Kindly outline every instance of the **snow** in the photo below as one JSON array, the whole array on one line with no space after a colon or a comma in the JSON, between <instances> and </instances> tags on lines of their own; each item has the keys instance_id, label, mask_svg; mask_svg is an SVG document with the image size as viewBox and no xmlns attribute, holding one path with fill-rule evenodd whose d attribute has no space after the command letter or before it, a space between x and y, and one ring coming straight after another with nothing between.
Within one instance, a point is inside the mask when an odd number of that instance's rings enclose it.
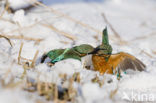
<instances>
[{"instance_id":1,"label":"snow","mask_svg":"<svg viewBox=\"0 0 156 103\"><path fill-rule=\"evenodd\" d=\"M22 7L27 7L31 4L31 0L13 0L15 1L11 0L8 0L10 7L14 9L14 10L18 9Z\"/></svg>"},{"instance_id":2,"label":"snow","mask_svg":"<svg viewBox=\"0 0 156 103\"><path fill-rule=\"evenodd\" d=\"M52 68L52 69L57 70L55 71L61 74L65 74L70 75L75 73L73 72L75 72L80 69L80 70L83 69L80 61L76 60L69 59L67 60L61 61L56 63Z\"/></svg>"},{"instance_id":3,"label":"snow","mask_svg":"<svg viewBox=\"0 0 156 103\"><path fill-rule=\"evenodd\" d=\"M22 42L24 43L22 51L21 56L28 59L33 59L36 51L39 50L36 64L34 68L27 69L25 77L23 81L27 78L34 80L38 79L43 82L55 83L60 86L61 82L60 74L67 74L68 78L72 77L73 74L78 72L80 73L81 83L74 83L75 89L79 92L75 99L79 102L86 103L127 103L127 100L134 101L132 100L139 101L138 100L147 102L146 99L150 102L149 97L153 95L152 102L156 102L156 75L155 77L156 72L155 68L156 64L155 54L156 50L156 46L155 42L156 38L155 32L156 34L156 13L155 15L156 7L156 2L153 0L104 0L103 2L100 0L92 2L83 2L83 0L78 0L79 2L72 0L69 1L65 0L61 0L65 3L59 3L54 0L51 6L49 3L48 6L53 8L66 14L72 17L101 31L105 28L106 24L100 13L105 13L108 20L119 34L122 39L128 42L127 44L120 45L118 39L114 35L109 26L108 25L108 30L111 44L113 48L113 53L118 53L116 52L123 51L129 53L135 56L141 60L147 66L146 71L141 72L133 71L128 71L127 74L122 73L122 77L120 81L118 81L115 75L106 74L101 76L98 71L94 71L85 69L85 66L91 66L91 70L93 68L91 60L91 56L84 57L81 61L70 59L64 60L56 63L54 66L50 67L45 63L41 64L39 62L42 55L50 50L55 49L64 48L68 48L85 43L92 45L95 47L101 43L101 35L90 29L82 26L72 21L67 19L63 16L57 15L53 13L42 7L36 8L30 11L25 14L25 11L21 9L17 11L13 14L5 12L0 20L0 33L6 35L13 35L17 36L22 35L26 37L37 38L44 39L38 43L32 40L14 39L12 37L11 41L14 47L10 47L9 43L4 39L0 37L0 80L4 79L5 83L21 81L21 77L24 71L23 66L18 64L18 55L20 46ZM36 103L37 100L45 101L47 102L44 97L40 97L37 93L29 93L21 88L25 87L25 83L24 83L16 88L5 88L0 82L0 103ZM42 25L43 24L53 25L56 28L69 34L78 38L74 41L51 29L47 27ZM23 2L28 2L28 0L15 0L9 0L11 7L16 8L20 8L21 5L30 5ZM92 79L98 76L100 80L104 80L104 85L100 88L98 83L91 83ZM111 92L118 88L117 93L111 99L110 96ZM132 94L137 95L134 99ZM142 95L146 95L147 97L142 98ZM20 61L26 62L24 59ZM6 20L2 19L3 18L8 19ZM16 80L12 80L13 77ZM125 99L124 96L128 96Z\"/></svg>"},{"instance_id":4,"label":"snow","mask_svg":"<svg viewBox=\"0 0 156 103\"><path fill-rule=\"evenodd\" d=\"M26 97L26 93L24 93L19 90L13 90L10 89L6 90L1 90L0 96L1 94L0 99L1 99L1 103L11 103L9 102L14 103L27 103L27 99L28 99L30 98ZM29 103L33 103L33 100L29 100Z\"/></svg>"},{"instance_id":5,"label":"snow","mask_svg":"<svg viewBox=\"0 0 156 103\"><path fill-rule=\"evenodd\" d=\"M101 99L102 99L104 95L101 95L101 93L102 93L98 84L88 83L87 83L83 85L82 89L83 95L86 100L86 103L89 103L96 100Z\"/></svg>"}]
</instances>

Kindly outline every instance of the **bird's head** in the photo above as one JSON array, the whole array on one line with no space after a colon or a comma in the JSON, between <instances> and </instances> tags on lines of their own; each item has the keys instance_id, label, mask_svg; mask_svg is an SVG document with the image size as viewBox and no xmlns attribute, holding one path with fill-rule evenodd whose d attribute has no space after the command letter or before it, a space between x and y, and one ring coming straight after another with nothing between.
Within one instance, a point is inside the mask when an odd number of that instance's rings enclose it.
<instances>
[{"instance_id":1,"label":"bird's head","mask_svg":"<svg viewBox=\"0 0 156 103\"><path fill-rule=\"evenodd\" d=\"M107 54L111 55L112 53L112 49L111 45L101 45L96 48L97 49L97 53L95 54L102 55Z\"/></svg>"},{"instance_id":2,"label":"bird's head","mask_svg":"<svg viewBox=\"0 0 156 103\"><path fill-rule=\"evenodd\" d=\"M105 54L112 54L112 48L110 44L109 43L108 35L107 30L107 29L106 27L103 31L102 42L102 44L95 48L93 53L92 54L104 55Z\"/></svg>"}]
</instances>

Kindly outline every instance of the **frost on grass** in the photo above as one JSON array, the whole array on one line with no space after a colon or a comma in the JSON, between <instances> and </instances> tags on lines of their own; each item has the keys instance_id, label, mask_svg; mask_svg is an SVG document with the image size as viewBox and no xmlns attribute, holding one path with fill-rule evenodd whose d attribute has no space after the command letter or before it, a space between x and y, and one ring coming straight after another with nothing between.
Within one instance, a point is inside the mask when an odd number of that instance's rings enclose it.
<instances>
[{"instance_id":1,"label":"frost on grass","mask_svg":"<svg viewBox=\"0 0 156 103\"><path fill-rule=\"evenodd\" d=\"M155 81L156 77L155 75L156 71L155 68L156 64L155 54L156 56L156 46L154 43L156 38L155 33L155 28L156 24L155 19L156 18L155 11L155 1L149 0L129 0L125 1L121 0L113 0L109 1L105 0L105 2L97 2L87 3L81 2L77 3L55 4L51 6L54 9L62 12L79 21L77 23L66 16L59 15L55 12L48 11L49 7L36 8L28 12L22 10L18 10L14 13L0 11L2 14L0 17L0 35L5 36L11 40L12 48L5 38L0 38L0 99L2 103L42 103L57 102L62 100L83 103L101 103L105 102L110 103L125 103L133 101L147 102L148 101L155 101L156 97ZM101 75L97 72L92 70L93 68L91 60L91 56L87 56L80 61L69 59L57 63L51 67L47 65L48 60L42 64L39 62L42 55L52 49L69 48L84 43L92 45L95 47L101 43L101 35L97 31L102 31L106 24L102 15L101 15L104 11L108 20L120 35L121 39L127 41L127 43L120 45L120 42L109 28L110 43L114 49L114 53L121 51L127 52L135 56L145 63L147 67L145 72L141 72L127 71L127 74L121 73L122 77L119 82L115 75L111 75L107 74ZM13 8L20 8L21 4L26 6L30 5L19 0L14 1L9 0L10 6ZM18 61L20 46L23 43L19 60L20 64ZM34 60L35 60L35 66L31 66ZM35 54L37 54L36 61L35 58ZM27 2L30 0L25 0L23 1ZM39 53L35 52L39 49ZM3 5L1 10L4 10Z\"/></svg>"}]
</instances>

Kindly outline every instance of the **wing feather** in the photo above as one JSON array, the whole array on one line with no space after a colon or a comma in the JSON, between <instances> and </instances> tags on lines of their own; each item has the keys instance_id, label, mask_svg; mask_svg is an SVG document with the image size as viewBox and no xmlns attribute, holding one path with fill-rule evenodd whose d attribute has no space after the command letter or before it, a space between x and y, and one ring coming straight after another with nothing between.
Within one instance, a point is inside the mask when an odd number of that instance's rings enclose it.
<instances>
[{"instance_id":1,"label":"wing feather","mask_svg":"<svg viewBox=\"0 0 156 103\"><path fill-rule=\"evenodd\" d=\"M113 68L119 68L124 71L128 69L137 70L139 71L143 71L145 68L146 67L145 64L140 61L140 60L129 54L128 53L120 52L121 53L111 55L110 61L114 61Z\"/></svg>"}]
</instances>

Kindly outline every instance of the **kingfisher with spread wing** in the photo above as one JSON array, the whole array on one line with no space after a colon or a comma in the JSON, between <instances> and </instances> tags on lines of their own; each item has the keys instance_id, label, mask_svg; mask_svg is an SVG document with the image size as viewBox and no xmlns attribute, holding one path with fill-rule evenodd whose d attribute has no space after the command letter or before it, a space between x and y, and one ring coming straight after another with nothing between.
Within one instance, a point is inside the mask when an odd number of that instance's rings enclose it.
<instances>
[{"instance_id":1,"label":"kingfisher with spread wing","mask_svg":"<svg viewBox=\"0 0 156 103\"><path fill-rule=\"evenodd\" d=\"M106 27L103 31L102 44L96 47L92 53L89 54L92 54L92 59L94 70L98 71L102 74L106 73L113 74L118 72L118 70L123 71L128 70L126 69L131 69L141 71L143 71L145 68L146 67L145 64L140 61L140 60L133 56L129 54L124 52L120 52L115 54L112 54L112 48L110 44L109 43L108 35L107 30L107 29Z\"/></svg>"},{"instance_id":2,"label":"kingfisher with spread wing","mask_svg":"<svg viewBox=\"0 0 156 103\"><path fill-rule=\"evenodd\" d=\"M109 42L108 36L107 29L106 27L103 31L102 44L98 46L95 48L88 44L81 44L81 45L70 48L62 49L55 49L50 51L46 54L42 56L41 63L43 63L48 56L51 60L50 64L51 63L54 64L57 62L67 59L71 58L74 59L81 61L81 58L87 55L91 54L92 56L92 61L94 69L94 70L98 71L102 74L106 73L113 74L119 73L122 69L122 71L126 71L127 69L131 69L135 70L142 71L144 70L146 66L138 59L135 57L129 54L124 52L120 52L115 54L112 54L112 48Z\"/></svg>"}]
</instances>

